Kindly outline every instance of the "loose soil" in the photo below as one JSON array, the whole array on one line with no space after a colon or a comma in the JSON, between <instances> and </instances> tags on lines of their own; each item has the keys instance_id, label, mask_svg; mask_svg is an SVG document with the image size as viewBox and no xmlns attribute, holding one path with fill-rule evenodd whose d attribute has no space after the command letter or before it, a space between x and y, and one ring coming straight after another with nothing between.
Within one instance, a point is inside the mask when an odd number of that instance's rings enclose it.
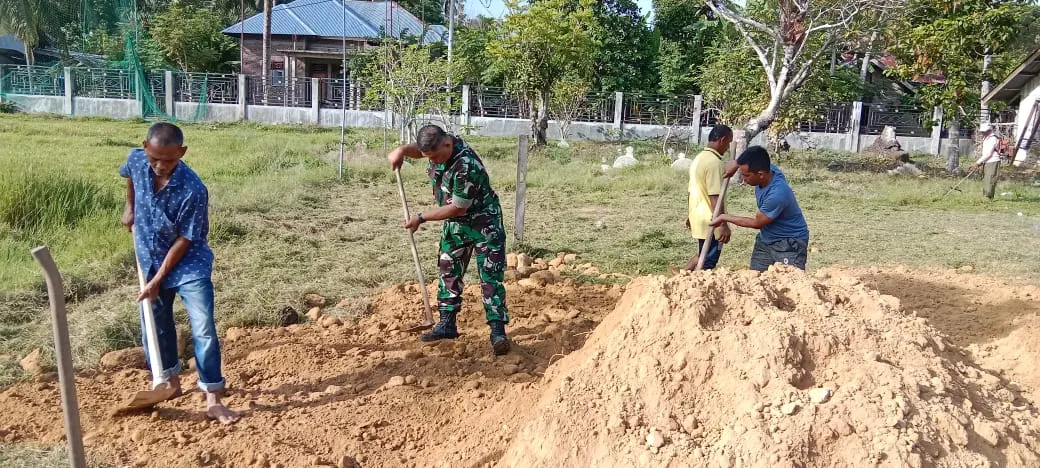
<instances>
[{"instance_id":1,"label":"loose soil","mask_svg":"<svg viewBox=\"0 0 1040 468\"><path fill-rule=\"evenodd\" d=\"M700 273L636 279L627 286L561 282L544 286L507 284L514 353L492 357L477 286L467 287L459 341L426 345L401 330L420 321L422 306L417 285L401 285L373 296L368 317L346 325L319 319L317 324L240 331L224 343L225 373L231 393L228 403L246 417L227 427L204 419L199 391L158 406L155 412L114 417L108 413L131 391L147 387L147 370L87 371L76 376L88 452L102 461L142 466L349 466L354 459L362 466L1039 466L1040 424L1035 406L1040 375L1033 364L1040 349L1038 288L960 271L913 271L903 268L856 270L835 268L809 276L797 271ZM0 440L11 443L60 443L63 437L59 393L51 375L0 391ZM194 386L194 373L184 374L185 387Z\"/></svg>"}]
</instances>

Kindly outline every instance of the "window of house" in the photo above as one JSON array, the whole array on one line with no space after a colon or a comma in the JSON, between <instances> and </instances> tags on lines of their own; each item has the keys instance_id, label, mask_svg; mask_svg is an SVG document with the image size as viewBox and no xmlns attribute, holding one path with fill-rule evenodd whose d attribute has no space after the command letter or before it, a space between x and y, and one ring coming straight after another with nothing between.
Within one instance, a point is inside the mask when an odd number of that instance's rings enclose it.
<instances>
[{"instance_id":1,"label":"window of house","mask_svg":"<svg viewBox=\"0 0 1040 468\"><path fill-rule=\"evenodd\" d=\"M284 84L285 78L285 65L284 61L272 61L269 73L269 77L272 84L276 85L280 85Z\"/></svg>"}]
</instances>

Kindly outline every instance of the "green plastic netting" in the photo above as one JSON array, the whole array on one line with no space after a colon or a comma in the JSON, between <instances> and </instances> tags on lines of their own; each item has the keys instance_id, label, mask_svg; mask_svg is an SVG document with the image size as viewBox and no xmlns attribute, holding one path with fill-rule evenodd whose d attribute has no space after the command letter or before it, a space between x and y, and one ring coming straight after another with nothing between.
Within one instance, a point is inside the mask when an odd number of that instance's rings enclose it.
<instances>
[{"instance_id":1,"label":"green plastic netting","mask_svg":"<svg viewBox=\"0 0 1040 468\"><path fill-rule=\"evenodd\" d=\"M149 120L178 120L172 110L166 108L164 71L174 71L180 76L180 70L168 68L149 68L144 65L142 42L148 40L143 26L145 17L161 0L0 0L0 35L10 34L27 44L25 59L34 63L27 65L16 57L0 55L0 101L19 102L11 95L46 96L64 96L66 92L65 67L73 68L72 92L81 97L81 88L93 87L98 97L133 99L140 105L140 115ZM177 77L189 81L183 84L196 106L192 115L181 116L180 120L199 121L206 115L209 89L207 76Z\"/></svg>"}]
</instances>

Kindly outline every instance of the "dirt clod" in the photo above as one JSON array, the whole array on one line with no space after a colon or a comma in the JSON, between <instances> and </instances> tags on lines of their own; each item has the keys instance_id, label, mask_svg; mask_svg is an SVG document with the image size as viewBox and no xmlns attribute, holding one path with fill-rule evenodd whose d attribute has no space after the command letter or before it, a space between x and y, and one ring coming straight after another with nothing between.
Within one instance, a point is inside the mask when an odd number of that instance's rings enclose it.
<instances>
[{"instance_id":1,"label":"dirt clod","mask_svg":"<svg viewBox=\"0 0 1040 468\"><path fill-rule=\"evenodd\" d=\"M101 367L107 370L142 369L147 368L144 349L140 347L117 350L109 352L103 355L100 361Z\"/></svg>"},{"instance_id":2,"label":"dirt clod","mask_svg":"<svg viewBox=\"0 0 1040 468\"><path fill-rule=\"evenodd\" d=\"M41 348L36 348L26 355L19 363L20 367L26 372L32 374L38 374L42 372L41 355Z\"/></svg>"}]
</instances>

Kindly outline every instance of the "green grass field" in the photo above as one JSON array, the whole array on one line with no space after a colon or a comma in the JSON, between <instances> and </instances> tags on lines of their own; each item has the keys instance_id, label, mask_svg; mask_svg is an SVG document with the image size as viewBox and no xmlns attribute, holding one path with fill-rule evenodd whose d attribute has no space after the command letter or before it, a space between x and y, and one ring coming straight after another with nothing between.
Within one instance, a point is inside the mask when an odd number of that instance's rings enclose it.
<instances>
[{"instance_id":1,"label":"green grass field","mask_svg":"<svg viewBox=\"0 0 1040 468\"><path fill-rule=\"evenodd\" d=\"M337 181L338 130L303 127L263 127L244 125L185 125L188 149L185 161L199 173L210 189L211 242L216 254L217 319L220 327L270 324L286 304L302 310L303 295L312 291L351 304L342 313L362 314L372 291L415 278L393 174L385 164L381 131L350 130L344 180ZM35 245L48 245L65 277L76 365L91 366L106 350L133 345L140 335L133 296L136 285L130 236L118 223L126 184L116 171L128 152L143 139L148 123L66 119L0 115L0 318L0 377L0 386L22 377L16 361L30 349L50 346L42 275L28 253ZM978 179L963 183L961 192L941 197L957 180L948 177L910 178L863 172L831 172L826 165L833 160L850 160L854 155L830 152L785 153L778 159L804 208L812 233L810 268L832 265L891 265L944 268L971 265L984 274L1040 279L1036 253L1040 247L1040 188L1026 182L1002 182L996 202L983 199ZM567 148L532 152L529 175L525 246L508 245L534 254L572 251L601 269L633 275L663 273L686 262L696 248L682 225L687 203L687 175L671 171L657 144L634 144L642 166L608 174L599 173L600 157L613 159L618 145L578 142ZM512 233L516 169L515 138L474 138L470 141L486 162L507 214L506 227ZM412 210L431 206L432 197L422 164L403 170ZM755 232L737 228L723 255L723 265L739 269L747 264ZM437 227L433 224L417 234L428 277L435 277ZM748 186L731 189L728 201L731 212L751 213L755 202Z\"/></svg>"}]
</instances>

